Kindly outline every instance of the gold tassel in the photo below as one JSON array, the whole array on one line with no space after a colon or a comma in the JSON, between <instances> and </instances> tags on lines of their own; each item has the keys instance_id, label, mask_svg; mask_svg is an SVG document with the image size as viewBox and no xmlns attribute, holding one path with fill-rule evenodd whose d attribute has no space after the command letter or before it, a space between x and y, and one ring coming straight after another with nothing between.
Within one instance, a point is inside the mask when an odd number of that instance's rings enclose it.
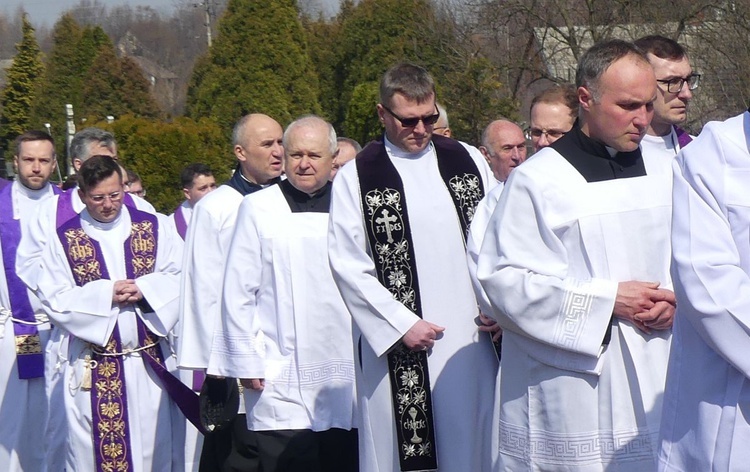
<instances>
[{"instance_id":1,"label":"gold tassel","mask_svg":"<svg viewBox=\"0 0 750 472\"><path fill-rule=\"evenodd\" d=\"M81 384L81 389L85 391L90 391L92 387L92 369L96 367L97 363L96 361L92 360L90 355L86 355L84 359L84 367L83 378Z\"/></svg>"}]
</instances>

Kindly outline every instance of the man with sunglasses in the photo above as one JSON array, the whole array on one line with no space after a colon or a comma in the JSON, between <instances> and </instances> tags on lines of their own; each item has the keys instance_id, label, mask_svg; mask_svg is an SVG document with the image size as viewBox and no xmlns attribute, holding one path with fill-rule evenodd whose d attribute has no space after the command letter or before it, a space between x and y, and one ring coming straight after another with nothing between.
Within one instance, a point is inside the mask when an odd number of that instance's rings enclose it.
<instances>
[{"instance_id":1,"label":"man with sunglasses","mask_svg":"<svg viewBox=\"0 0 750 472\"><path fill-rule=\"evenodd\" d=\"M428 72L417 65L401 63L388 70L381 81L378 115L385 128L384 137L367 145L352 165L342 168L333 184L329 232L329 255L334 278L357 327L359 361L356 365L360 420L360 471L379 472L440 469L447 472L490 470L493 454L491 439L492 402L497 365L490 337L478 335L478 312L465 257L465 236L478 202L496 183L479 150L452 139L432 134L439 115L435 102L435 83Z\"/></svg>"},{"instance_id":2,"label":"man with sunglasses","mask_svg":"<svg viewBox=\"0 0 750 472\"><path fill-rule=\"evenodd\" d=\"M693 72L688 56L683 47L673 40L659 35L652 35L638 39L635 43L646 55L654 70L657 84L657 97L654 103L654 116L641 144L644 157L659 156L669 160L693 139L687 132L678 126L686 122L689 102L693 97L693 91L698 88L700 75Z\"/></svg>"}]
</instances>

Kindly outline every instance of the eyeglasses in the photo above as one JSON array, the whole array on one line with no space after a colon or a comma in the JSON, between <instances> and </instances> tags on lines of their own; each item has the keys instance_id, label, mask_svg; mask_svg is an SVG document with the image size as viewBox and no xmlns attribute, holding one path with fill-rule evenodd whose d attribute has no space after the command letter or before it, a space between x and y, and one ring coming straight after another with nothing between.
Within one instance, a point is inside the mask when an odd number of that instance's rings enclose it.
<instances>
[{"instance_id":1,"label":"eyeglasses","mask_svg":"<svg viewBox=\"0 0 750 472\"><path fill-rule=\"evenodd\" d=\"M438 110L436 114L421 117L407 118L402 118L397 115L390 109L386 106L382 105L384 109L401 123L401 125L407 128L412 128L417 126L421 120L425 126L433 125L439 120L440 115Z\"/></svg>"},{"instance_id":2,"label":"eyeglasses","mask_svg":"<svg viewBox=\"0 0 750 472\"><path fill-rule=\"evenodd\" d=\"M694 90L698 88L701 75L699 74L692 74L687 77L683 78L679 77L667 80L656 79L658 83L666 84L668 92L676 94L681 92L681 91L686 82L689 90Z\"/></svg>"},{"instance_id":3,"label":"eyeglasses","mask_svg":"<svg viewBox=\"0 0 750 472\"><path fill-rule=\"evenodd\" d=\"M560 138L568 132L553 129L547 130L536 128L530 128L526 130L526 139L540 139L542 135L546 136L547 140L556 140Z\"/></svg>"},{"instance_id":4,"label":"eyeglasses","mask_svg":"<svg viewBox=\"0 0 750 472\"><path fill-rule=\"evenodd\" d=\"M146 190L144 189L140 189L142 190L131 191L127 192L142 198L145 197L146 193Z\"/></svg>"},{"instance_id":5,"label":"eyeglasses","mask_svg":"<svg viewBox=\"0 0 750 472\"><path fill-rule=\"evenodd\" d=\"M90 200L96 204L102 204L107 198L112 202L118 202L122 197L122 192L114 192L107 195L89 195Z\"/></svg>"}]
</instances>

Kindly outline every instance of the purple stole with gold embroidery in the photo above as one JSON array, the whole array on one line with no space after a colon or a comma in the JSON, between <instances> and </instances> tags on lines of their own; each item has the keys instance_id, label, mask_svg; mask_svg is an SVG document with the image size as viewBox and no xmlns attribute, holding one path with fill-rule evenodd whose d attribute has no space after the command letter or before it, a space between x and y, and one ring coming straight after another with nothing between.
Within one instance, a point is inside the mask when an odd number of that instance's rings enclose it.
<instances>
[{"instance_id":1,"label":"purple stole with gold embroidery","mask_svg":"<svg viewBox=\"0 0 750 472\"><path fill-rule=\"evenodd\" d=\"M132 455L129 440L129 427L125 379L123 367L123 351L117 322L110 340L101 352L94 351L92 365L92 407L94 447L97 471L133 470ZM80 216L76 215L58 227L58 235L66 254L76 285L82 286L89 282L101 279L110 279L99 243L88 236L81 226ZM134 279L153 272L156 264L158 220L154 215L125 206L131 215L131 232L124 244L127 278ZM176 388L175 383L179 384L193 396L194 419L197 423L197 396L166 370L158 337L149 331L141 319L137 316L139 346L145 347L142 357L162 381L165 388L171 397ZM189 397L180 400L191 402ZM174 400L182 408L180 401Z\"/></svg>"},{"instance_id":2,"label":"purple stole with gold embroidery","mask_svg":"<svg viewBox=\"0 0 750 472\"><path fill-rule=\"evenodd\" d=\"M44 376L44 355L34 313L28 295L27 287L16 274L15 269L16 252L21 238L21 228L20 221L13 218L14 214L12 194L12 183L0 189L0 235L4 270L10 303L11 319L14 329L18 375L20 379L40 378ZM53 186L53 191L58 188Z\"/></svg>"},{"instance_id":3,"label":"purple stole with gold embroidery","mask_svg":"<svg viewBox=\"0 0 750 472\"><path fill-rule=\"evenodd\" d=\"M376 141L369 144L357 157L356 162L366 233L380 283L390 291L396 299L422 319L422 312L416 261L402 180L387 153L383 141ZM397 436L398 455L401 471L434 470L438 468L427 353L411 351L400 342L388 353L389 375ZM452 198L464 240L477 205L484 195L482 180L476 165L466 149L458 141L433 135L433 139L439 171ZM451 425L440 425L447 429Z\"/></svg>"}]
</instances>

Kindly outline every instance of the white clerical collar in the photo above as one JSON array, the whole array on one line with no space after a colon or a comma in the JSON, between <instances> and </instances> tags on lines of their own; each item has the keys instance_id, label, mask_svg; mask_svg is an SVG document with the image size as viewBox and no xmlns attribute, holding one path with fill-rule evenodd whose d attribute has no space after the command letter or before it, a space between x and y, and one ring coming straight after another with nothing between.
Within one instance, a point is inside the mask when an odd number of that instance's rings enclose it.
<instances>
[{"instance_id":1,"label":"white clerical collar","mask_svg":"<svg viewBox=\"0 0 750 472\"><path fill-rule=\"evenodd\" d=\"M120 211L115 219L110 222L101 222L92 217L88 210L83 211L81 214L82 219L88 223L94 228L98 230L105 231L111 230L111 229L116 227L121 221L123 212L128 211L125 205L122 203Z\"/></svg>"},{"instance_id":2,"label":"white clerical collar","mask_svg":"<svg viewBox=\"0 0 750 472\"><path fill-rule=\"evenodd\" d=\"M51 191L51 184L47 183L40 189L36 190L28 188L19 181L15 181L13 185L14 185L16 191L21 195L31 200L38 200L48 195Z\"/></svg>"},{"instance_id":3,"label":"white clerical collar","mask_svg":"<svg viewBox=\"0 0 750 472\"><path fill-rule=\"evenodd\" d=\"M429 145L421 151L413 153L412 152L408 152L398 147L394 144L388 140L387 136L384 136L384 141L385 147L389 155L396 157L403 158L416 159L421 157L429 153L433 152L433 144L431 140Z\"/></svg>"}]
</instances>

